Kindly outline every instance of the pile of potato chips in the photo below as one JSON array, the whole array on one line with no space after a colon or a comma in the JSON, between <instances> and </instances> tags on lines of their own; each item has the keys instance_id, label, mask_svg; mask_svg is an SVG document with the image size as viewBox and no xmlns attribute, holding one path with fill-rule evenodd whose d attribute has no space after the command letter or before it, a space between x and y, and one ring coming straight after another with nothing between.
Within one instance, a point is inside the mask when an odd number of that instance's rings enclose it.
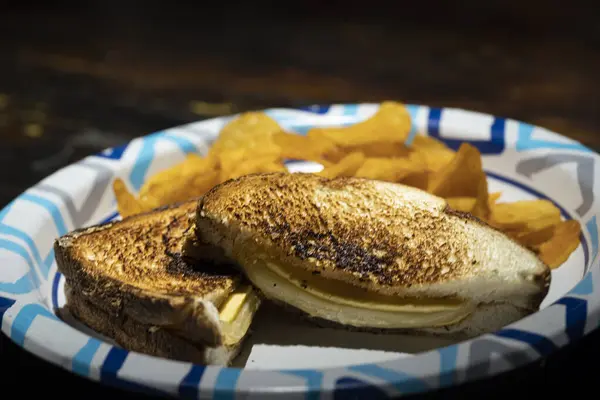
<instances>
[{"instance_id":1,"label":"pile of potato chips","mask_svg":"<svg viewBox=\"0 0 600 400\"><path fill-rule=\"evenodd\" d=\"M498 203L499 193L489 193L480 153L474 146L464 142L456 152L434 138L417 135L409 145L405 144L411 129L411 117L404 105L396 102L384 102L372 117L362 122L346 127L313 128L304 136L284 131L275 120L261 112L247 112L228 123L222 130L205 157L191 154L182 162L151 177L143 185L137 198L128 191L123 181L117 178L113 186L120 214L124 217L168 204L200 196L214 186L229 179L252 173L287 171L284 162L291 159L317 162L325 167L316 174L326 177L354 176L399 183L419 188L447 200L449 206L457 210L471 213L539 254L540 258L552 268L560 266L579 245L580 224L575 220L563 221L559 209L547 200L520 201L509 203Z\"/></svg>"}]
</instances>

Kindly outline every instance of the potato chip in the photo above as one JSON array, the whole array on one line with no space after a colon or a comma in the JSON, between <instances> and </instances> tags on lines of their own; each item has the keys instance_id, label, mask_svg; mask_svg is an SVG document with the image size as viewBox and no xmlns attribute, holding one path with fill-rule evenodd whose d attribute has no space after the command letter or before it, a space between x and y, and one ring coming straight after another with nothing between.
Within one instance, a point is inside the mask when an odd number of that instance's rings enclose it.
<instances>
[{"instance_id":1,"label":"potato chip","mask_svg":"<svg viewBox=\"0 0 600 400\"><path fill-rule=\"evenodd\" d=\"M332 163L326 159L330 157L337 155L340 151L334 143L325 138L317 138L282 132L277 132L273 137L274 143L280 147L280 154L283 159L291 159L317 162L325 166Z\"/></svg>"},{"instance_id":2,"label":"potato chip","mask_svg":"<svg viewBox=\"0 0 600 400\"><path fill-rule=\"evenodd\" d=\"M276 121L264 113L260 112L248 112L240 115L232 120L222 128L217 139L212 145L209 151L209 156L217 158L219 168L224 171L221 176L229 176L238 165L248 159L267 156L278 156L281 151L280 147L274 142L273 136L282 130L282 129Z\"/></svg>"},{"instance_id":3,"label":"potato chip","mask_svg":"<svg viewBox=\"0 0 600 400\"><path fill-rule=\"evenodd\" d=\"M215 158L208 156L203 158L195 154L189 154L184 161L173 166L154 175L147 180L141 188L138 201L143 205L145 209L150 209L199 196L218 182L218 173L216 169L217 162ZM207 188L207 184L200 186L193 184L201 178L205 182L209 182L211 186Z\"/></svg>"},{"instance_id":4,"label":"potato chip","mask_svg":"<svg viewBox=\"0 0 600 400\"><path fill-rule=\"evenodd\" d=\"M493 192L495 193L490 193L488 196L488 202L490 209L496 204L497 200L501 197L502 193L500 192Z\"/></svg>"},{"instance_id":5,"label":"potato chip","mask_svg":"<svg viewBox=\"0 0 600 400\"><path fill-rule=\"evenodd\" d=\"M479 150L473 146L467 143L463 143L453 159L443 170L440 170L431 175L427 191L431 193L445 198L454 197L473 197L477 199L476 203L471 214L483 219L487 219L489 212L487 183L487 179L482 167L482 162Z\"/></svg>"},{"instance_id":6,"label":"potato chip","mask_svg":"<svg viewBox=\"0 0 600 400\"><path fill-rule=\"evenodd\" d=\"M427 190L431 173L427 171L421 171L417 172L411 172L397 182L405 185L410 186L423 190Z\"/></svg>"},{"instance_id":7,"label":"potato chip","mask_svg":"<svg viewBox=\"0 0 600 400\"><path fill-rule=\"evenodd\" d=\"M504 230L510 230L522 232L538 230L548 226L556 224L560 222L560 211L550 200L526 200L509 203L499 203L494 205L491 211L490 218L490 224Z\"/></svg>"},{"instance_id":8,"label":"potato chip","mask_svg":"<svg viewBox=\"0 0 600 400\"><path fill-rule=\"evenodd\" d=\"M149 208L153 208L174 203L188 200L202 195L211 188L218 183L219 173L217 170L210 170L205 172L203 171L193 175L186 175L179 178L175 179L168 184L161 186L156 186L153 190L148 192L144 196L140 195L139 199L143 204Z\"/></svg>"},{"instance_id":9,"label":"potato chip","mask_svg":"<svg viewBox=\"0 0 600 400\"><path fill-rule=\"evenodd\" d=\"M427 158L425 157L423 153L415 151L410 151L407 157L407 158L414 166L414 168L419 170L420 171L429 171Z\"/></svg>"},{"instance_id":10,"label":"potato chip","mask_svg":"<svg viewBox=\"0 0 600 400\"><path fill-rule=\"evenodd\" d=\"M539 230L546 228L546 227L558 224L561 220L560 215L551 215L538 218L533 218L529 219L525 225L518 229L522 232L527 232Z\"/></svg>"},{"instance_id":11,"label":"potato chip","mask_svg":"<svg viewBox=\"0 0 600 400\"><path fill-rule=\"evenodd\" d=\"M313 128L306 134L311 137L325 136L340 146L359 146L370 143L377 142L383 142L404 143L411 129L411 118L409 112L403 104L389 101L381 103L377 112L369 118L361 122L345 127L331 127Z\"/></svg>"},{"instance_id":12,"label":"potato chip","mask_svg":"<svg viewBox=\"0 0 600 400\"><path fill-rule=\"evenodd\" d=\"M359 152L355 152L346 156L341 160L337 163L327 167L317 173L317 175L328 178L342 177L353 176L360 167L361 167L365 160L365 155Z\"/></svg>"},{"instance_id":13,"label":"potato chip","mask_svg":"<svg viewBox=\"0 0 600 400\"><path fill-rule=\"evenodd\" d=\"M437 171L449 164L453 159L456 153L442 142L432 137L417 135L414 138L410 146L410 149L421 156L424 160L429 171Z\"/></svg>"},{"instance_id":14,"label":"potato chip","mask_svg":"<svg viewBox=\"0 0 600 400\"><path fill-rule=\"evenodd\" d=\"M376 158L387 157L392 158L407 157L410 151L409 148L400 142L379 141L377 142L366 143L358 146L344 147L341 149L346 153L357 152L361 152L368 158L374 157Z\"/></svg>"},{"instance_id":15,"label":"potato chip","mask_svg":"<svg viewBox=\"0 0 600 400\"><path fill-rule=\"evenodd\" d=\"M453 160L456 154L452 150L434 148L424 149L415 149L414 152L420 155L424 160L429 171L436 172L440 170L450 164Z\"/></svg>"},{"instance_id":16,"label":"potato chip","mask_svg":"<svg viewBox=\"0 0 600 400\"><path fill-rule=\"evenodd\" d=\"M365 178L384 181L395 182L405 177L410 173L422 171L421 166L417 163L415 163L408 159L398 158L366 158L364 162L358 170L356 171L355 176Z\"/></svg>"},{"instance_id":17,"label":"potato chip","mask_svg":"<svg viewBox=\"0 0 600 400\"><path fill-rule=\"evenodd\" d=\"M246 148L240 148L236 150L230 150L224 151L215 155L216 159L217 158L220 171L220 182L228 179L236 168L247 160L253 158ZM266 155L266 157L274 157L274 155Z\"/></svg>"},{"instance_id":18,"label":"potato chip","mask_svg":"<svg viewBox=\"0 0 600 400\"><path fill-rule=\"evenodd\" d=\"M113 191L115 195L117 203L117 209L119 213L123 218L143 212L144 208L141 203L137 200L133 194L129 192L124 182L121 178L116 178L113 183Z\"/></svg>"},{"instance_id":19,"label":"potato chip","mask_svg":"<svg viewBox=\"0 0 600 400\"><path fill-rule=\"evenodd\" d=\"M521 244L531 249L533 249L545 242L551 239L555 231L555 229L558 224L554 224L535 230L516 233L510 233L509 231L509 236L513 237L516 240Z\"/></svg>"},{"instance_id":20,"label":"potato chip","mask_svg":"<svg viewBox=\"0 0 600 400\"><path fill-rule=\"evenodd\" d=\"M446 144L439 140L430 136L416 135L411 143L410 147L414 149L429 149L448 150L452 152L450 148L446 146Z\"/></svg>"},{"instance_id":21,"label":"potato chip","mask_svg":"<svg viewBox=\"0 0 600 400\"><path fill-rule=\"evenodd\" d=\"M445 199L449 207L458 211L468 212L468 213L472 212L472 211L475 206L477 199L473 197L453 197Z\"/></svg>"},{"instance_id":22,"label":"potato chip","mask_svg":"<svg viewBox=\"0 0 600 400\"><path fill-rule=\"evenodd\" d=\"M563 221L556 226L552 238L540 245L538 249L540 259L546 263L552 269L556 268L565 262L569 257L577 248L580 242L581 227L578 221L573 220Z\"/></svg>"},{"instance_id":23,"label":"potato chip","mask_svg":"<svg viewBox=\"0 0 600 400\"><path fill-rule=\"evenodd\" d=\"M219 171L213 170L197 176L191 181L191 193L194 195L191 197L198 197L204 194L218 184L221 183L219 179Z\"/></svg>"},{"instance_id":24,"label":"potato chip","mask_svg":"<svg viewBox=\"0 0 600 400\"><path fill-rule=\"evenodd\" d=\"M222 128L217 139L212 145L210 151L216 153L221 153L229 151L234 151L242 149L255 155L278 154L280 150L278 146L274 143L273 136L282 129L278 123L266 114L261 112L246 112L233 119Z\"/></svg>"},{"instance_id":25,"label":"potato chip","mask_svg":"<svg viewBox=\"0 0 600 400\"><path fill-rule=\"evenodd\" d=\"M216 160L211 157L207 157L203 158L195 154L188 154L184 161L157 173L152 176L144 183L140 189L139 197L143 199L146 197L160 197L155 193L164 193L160 195L163 196L165 192L169 190L176 181L184 181L192 179L197 176L216 168Z\"/></svg>"},{"instance_id":26,"label":"potato chip","mask_svg":"<svg viewBox=\"0 0 600 400\"><path fill-rule=\"evenodd\" d=\"M237 178L245 175L257 173L282 172L286 172L287 169L278 157L268 156L260 157L243 162L221 181Z\"/></svg>"}]
</instances>

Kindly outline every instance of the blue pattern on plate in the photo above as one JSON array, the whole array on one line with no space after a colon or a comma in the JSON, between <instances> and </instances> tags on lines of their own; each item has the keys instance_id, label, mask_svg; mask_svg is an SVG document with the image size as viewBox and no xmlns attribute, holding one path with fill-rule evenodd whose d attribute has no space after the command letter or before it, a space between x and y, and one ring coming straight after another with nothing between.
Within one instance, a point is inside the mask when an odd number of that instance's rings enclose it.
<instances>
[{"instance_id":1,"label":"blue pattern on plate","mask_svg":"<svg viewBox=\"0 0 600 400\"><path fill-rule=\"evenodd\" d=\"M152 395L162 394L163 395L168 395L165 392L136 382L123 379L118 376L118 372L122 367L130 352L117 347L112 347L109 352L104 361L101 368L100 379L103 383L121 388Z\"/></svg>"},{"instance_id":2,"label":"blue pattern on plate","mask_svg":"<svg viewBox=\"0 0 600 400\"><path fill-rule=\"evenodd\" d=\"M83 376L89 376L90 366L93 358L100 347L102 343L98 340L94 338L89 338L88 340L74 356L72 362L72 370L77 373Z\"/></svg>"},{"instance_id":3,"label":"blue pattern on plate","mask_svg":"<svg viewBox=\"0 0 600 400\"><path fill-rule=\"evenodd\" d=\"M330 110L331 106L329 105L312 105L308 106L302 107L297 108L300 110L307 111L318 114L325 114Z\"/></svg>"},{"instance_id":4,"label":"blue pattern on plate","mask_svg":"<svg viewBox=\"0 0 600 400\"><path fill-rule=\"evenodd\" d=\"M566 332L569 340L574 341L578 339L584 335L587 315L587 301L582 299L571 297L563 297L554 304L560 304L564 305L566 309L565 316L565 322Z\"/></svg>"},{"instance_id":5,"label":"blue pattern on plate","mask_svg":"<svg viewBox=\"0 0 600 400\"><path fill-rule=\"evenodd\" d=\"M456 378L455 373L456 368L457 364L458 354L458 346L449 346L438 349L440 357L440 370L439 377L440 385L445 386L449 386L453 384Z\"/></svg>"},{"instance_id":6,"label":"blue pattern on plate","mask_svg":"<svg viewBox=\"0 0 600 400\"><path fill-rule=\"evenodd\" d=\"M101 380L110 380L116 378L119 371L123 365L129 353L128 351L117 347L112 347L108 353L102 365L101 370L101 374L100 376Z\"/></svg>"},{"instance_id":7,"label":"blue pattern on plate","mask_svg":"<svg viewBox=\"0 0 600 400\"><path fill-rule=\"evenodd\" d=\"M169 135L164 135L163 138L168 141L170 141L176 144L184 154L194 153L198 153L198 148L194 143L187 139L179 136Z\"/></svg>"},{"instance_id":8,"label":"blue pattern on plate","mask_svg":"<svg viewBox=\"0 0 600 400\"><path fill-rule=\"evenodd\" d=\"M35 271L34 263L26 249L21 246L21 245L6 239L0 239L0 249L3 249L18 255L25 260L29 267L27 272L15 282L0 282L0 292L16 295L28 293L35 289L39 288L41 282Z\"/></svg>"},{"instance_id":9,"label":"blue pattern on plate","mask_svg":"<svg viewBox=\"0 0 600 400\"><path fill-rule=\"evenodd\" d=\"M58 318L46 308L40 304L34 303L30 303L23 306L19 311L13 321L11 331L11 337L13 341L21 346L24 344L27 332L36 318L41 317L48 318L52 320L58 320Z\"/></svg>"},{"instance_id":10,"label":"blue pattern on plate","mask_svg":"<svg viewBox=\"0 0 600 400\"><path fill-rule=\"evenodd\" d=\"M199 385L205 370L205 367L200 365L192 365L188 373L182 380L179 385L178 393L180 397L184 398L195 399L198 397Z\"/></svg>"},{"instance_id":11,"label":"blue pattern on plate","mask_svg":"<svg viewBox=\"0 0 600 400\"><path fill-rule=\"evenodd\" d=\"M54 310L58 309L59 308L58 299L58 291L60 280L62 276L61 272L56 272L52 283L52 291L51 296L52 306Z\"/></svg>"},{"instance_id":12,"label":"blue pattern on plate","mask_svg":"<svg viewBox=\"0 0 600 400\"><path fill-rule=\"evenodd\" d=\"M517 340L525 343L529 345L543 356L557 350L556 345L551 340L544 336L539 334L518 329L506 328L508 329L503 329L494 333L495 336Z\"/></svg>"},{"instance_id":13,"label":"blue pattern on plate","mask_svg":"<svg viewBox=\"0 0 600 400\"><path fill-rule=\"evenodd\" d=\"M101 152L96 154L96 156L109 159L116 160L120 160L123 154L127 148L129 144L126 144L112 148L107 149Z\"/></svg>"},{"instance_id":14,"label":"blue pattern on plate","mask_svg":"<svg viewBox=\"0 0 600 400\"><path fill-rule=\"evenodd\" d=\"M336 380L333 396L333 400L367 399L372 400L385 399L389 399L393 398L380 388L370 383L351 377L342 377Z\"/></svg>"},{"instance_id":15,"label":"blue pattern on plate","mask_svg":"<svg viewBox=\"0 0 600 400\"><path fill-rule=\"evenodd\" d=\"M438 108L432 108L429 110L428 123L428 134L432 137L439 139L452 149L457 150L462 143L467 142L478 148L478 149L482 155L491 154L501 154L505 148L505 120L502 118L495 118L490 128L491 138L490 140L461 139L452 139L444 138L440 133L440 128L443 110Z\"/></svg>"},{"instance_id":16,"label":"blue pattern on plate","mask_svg":"<svg viewBox=\"0 0 600 400\"><path fill-rule=\"evenodd\" d=\"M17 238L23 241L28 247L39 267L44 277L48 278L49 271L54 261L54 251L52 247L43 262L42 260L37 247L32 237L24 231L6 224L2 222L10 209L13 203L11 203L0 212L0 234Z\"/></svg>"},{"instance_id":17,"label":"blue pattern on plate","mask_svg":"<svg viewBox=\"0 0 600 400\"><path fill-rule=\"evenodd\" d=\"M346 368L351 371L358 372L364 375L374 377L387 382L393 382L393 384L400 392L404 394L427 391L430 387L427 383L417 377L411 375L401 371L397 371L374 364L366 364L362 365L350 366Z\"/></svg>"},{"instance_id":18,"label":"blue pattern on plate","mask_svg":"<svg viewBox=\"0 0 600 400\"><path fill-rule=\"evenodd\" d=\"M524 151L540 149L551 149L574 150L585 152L591 152L591 150L584 146L578 143L565 143L543 140L532 139L533 131L535 127L527 123L519 122L518 131L518 139L516 145L516 150L520 152Z\"/></svg>"},{"instance_id":19,"label":"blue pattern on plate","mask_svg":"<svg viewBox=\"0 0 600 400\"><path fill-rule=\"evenodd\" d=\"M147 172L152 162L155 152L154 145L157 139L156 135L151 135L141 139L142 145L130 174L129 179L133 187L137 191L139 191L145 180Z\"/></svg>"},{"instance_id":20,"label":"blue pattern on plate","mask_svg":"<svg viewBox=\"0 0 600 400\"><path fill-rule=\"evenodd\" d=\"M323 374L321 371L313 370L291 370L287 371L280 371L283 373L287 374L301 377L305 379L307 387L306 400L318 400L320 397L319 388L321 387L323 379Z\"/></svg>"},{"instance_id":21,"label":"blue pattern on plate","mask_svg":"<svg viewBox=\"0 0 600 400\"><path fill-rule=\"evenodd\" d=\"M0 222L0 234L17 238L21 240L25 243L32 254L40 270L45 278L47 278L50 269L54 261L54 251L55 250L51 249L46 257L42 260L37 247L32 237L23 231Z\"/></svg>"},{"instance_id":22,"label":"blue pattern on plate","mask_svg":"<svg viewBox=\"0 0 600 400\"><path fill-rule=\"evenodd\" d=\"M588 295L592 294L594 287L593 288L592 274L588 272L583 278L569 293L570 294L581 295Z\"/></svg>"},{"instance_id":23,"label":"blue pattern on plate","mask_svg":"<svg viewBox=\"0 0 600 400\"><path fill-rule=\"evenodd\" d=\"M348 105L343 105L343 115L347 116L351 116L356 115L359 108L359 105L357 104L346 104Z\"/></svg>"},{"instance_id":24,"label":"blue pattern on plate","mask_svg":"<svg viewBox=\"0 0 600 400\"><path fill-rule=\"evenodd\" d=\"M591 260L595 259L598 253L599 246L598 227L596 216L594 216L587 222L586 227L589 233L591 239L592 249Z\"/></svg>"},{"instance_id":25,"label":"blue pattern on plate","mask_svg":"<svg viewBox=\"0 0 600 400\"><path fill-rule=\"evenodd\" d=\"M213 391L214 397L225 400L234 400L236 396L236 388L238 380L241 374L241 369L233 368L222 368L219 372L217 377Z\"/></svg>"},{"instance_id":26,"label":"blue pattern on plate","mask_svg":"<svg viewBox=\"0 0 600 400\"><path fill-rule=\"evenodd\" d=\"M408 146L410 146L418 132L417 124L416 123L417 115L420 109L420 107L416 105L406 105L407 110L409 113L411 117L412 124L411 125L411 129L409 133L407 138L404 143Z\"/></svg>"},{"instance_id":27,"label":"blue pattern on plate","mask_svg":"<svg viewBox=\"0 0 600 400\"><path fill-rule=\"evenodd\" d=\"M50 200L39 196L28 193L24 193L18 198L21 200L26 200L41 206L47 210L50 214L54 222L56 228L59 235L63 235L67 233L67 228L61 213L59 206Z\"/></svg>"}]
</instances>

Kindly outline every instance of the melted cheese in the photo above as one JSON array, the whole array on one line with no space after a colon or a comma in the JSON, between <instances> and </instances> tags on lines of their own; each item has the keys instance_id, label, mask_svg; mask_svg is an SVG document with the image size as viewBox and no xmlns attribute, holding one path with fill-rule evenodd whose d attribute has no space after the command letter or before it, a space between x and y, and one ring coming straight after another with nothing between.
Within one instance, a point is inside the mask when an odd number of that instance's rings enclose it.
<instances>
[{"instance_id":1,"label":"melted cheese","mask_svg":"<svg viewBox=\"0 0 600 400\"><path fill-rule=\"evenodd\" d=\"M254 315L260 304L260 300L251 285L240 285L229 297L220 308L219 313L219 317L225 345L232 345L238 343L246 334L252 321Z\"/></svg>"},{"instance_id":2,"label":"melted cheese","mask_svg":"<svg viewBox=\"0 0 600 400\"><path fill-rule=\"evenodd\" d=\"M313 275L309 272L298 272L277 264L258 262L246 270L249 279L267 296L286 303L303 311L312 316L352 326L376 328L412 328L442 326L458 322L468 316L474 309L475 305L455 299L410 299L376 294L351 285Z\"/></svg>"}]
</instances>

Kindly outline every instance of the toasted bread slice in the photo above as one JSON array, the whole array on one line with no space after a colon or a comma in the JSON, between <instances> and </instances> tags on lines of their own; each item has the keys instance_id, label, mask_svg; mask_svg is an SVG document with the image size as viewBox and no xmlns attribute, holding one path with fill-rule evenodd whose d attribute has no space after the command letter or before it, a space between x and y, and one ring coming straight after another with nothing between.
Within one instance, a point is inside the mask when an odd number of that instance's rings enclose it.
<instances>
[{"instance_id":1,"label":"toasted bread slice","mask_svg":"<svg viewBox=\"0 0 600 400\"><path fill-rule=\"evenodd\" d=\"M71 300L66 306L77 316L100 332L112 332L119 343L125 347L129 345L158 354L180 355L184 354L200 356L199 362L212 358L203 356L209 347L211 355L220 347L234 348L240 344L246 334L253 316L261 301L238 272L223 265L215 266L205 263L199 264L182 256L183 240L190 228L197 200L192 200L113 222L77 230L57 239L54 246L58 269L65 277ZM160 335L144 335L125 338L130 334L137 334L147 327L153 327ZM188 353L177 344L185 342L201 351ZM173 337L180 340L166 344Z\"/></svg>"},{"instance_id":2,"label":"toasted bread slice","mask_svg":"<svg viewBox=\"0 0 600 400\"><path fill-rule=\"evenodd\" d=\"M234 261L265 296L298 308L312 317L359 328L404 329L473 335L499 328L538 309L549 288L550 270L535 254L471 215L451 210L443 199L408 186L358 178L328 179L305 173L274 173L251 175L228 181L213 188L199 201L196 213L196 233L198 241L221 250L226 258Z\"/></svg>"},{"instance_id":3,"label":"toasted bread slice","mask_svg":"<svg viewBox=\"0 0 600 400\"><path fill-rule=\"evenodd\" d=\"M65 284L65 294L68 307L61 310L61 316L65 319L69 318L69 314L74 318L98 333L112 340L124 348L141 353L175 360L214 365L229 365L239 352L241 341L230 345L209 346L187 340L165 329L152 325L140 323L125 315L119 317L108 313L91 302L88 297L72 289L69 284Z\"/></svg>"}]
</instances>

